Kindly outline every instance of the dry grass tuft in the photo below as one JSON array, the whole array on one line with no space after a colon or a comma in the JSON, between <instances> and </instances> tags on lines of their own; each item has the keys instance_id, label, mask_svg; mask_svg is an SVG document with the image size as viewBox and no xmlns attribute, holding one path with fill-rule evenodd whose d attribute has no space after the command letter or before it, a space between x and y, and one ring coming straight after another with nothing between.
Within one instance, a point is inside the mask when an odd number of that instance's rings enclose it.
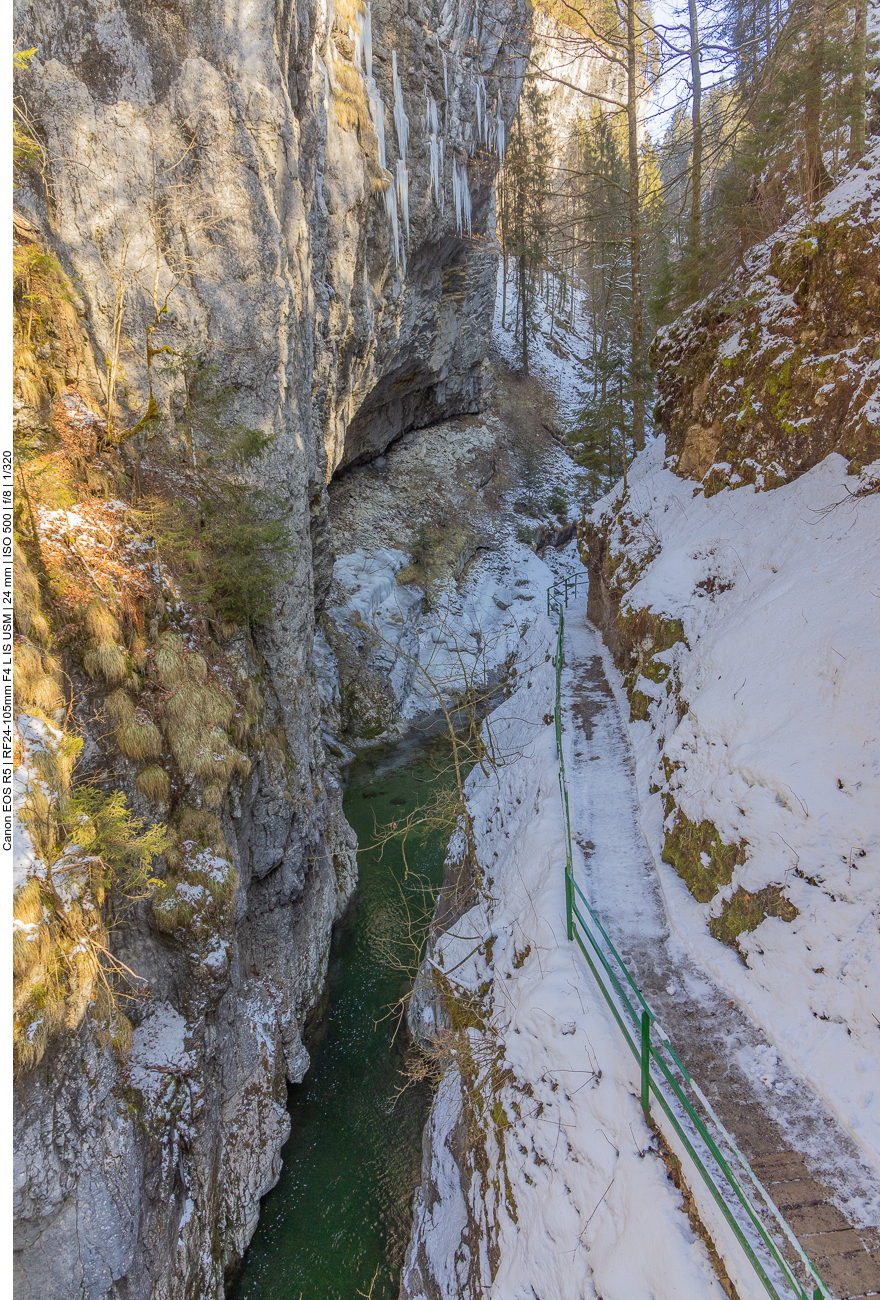
<instances>
[{"instance_id":1,"label":"dry grass tuft","mask_svg":"<svg viewBox=\"0 0 880 1300\"><path fill-rule=\"evenodd\" d=\"M22 641L14 648L13 685L18 711L30 710L49 716L63 706L63 695L58 681L59 665L53 657L28 641Z\"/></svg>"},{"instance_id":2,"label":"dry grass tuft","mask_svg":"<svg viewBox=\"0 0 880 1300\"><path fill-rule=\"evenodd\" d=\"M32 693L43 674L41 654L30 642L23 642L16 647L13 669L13 685L19 709L32 700Z\"/></svg>"},{"instance_id":3,"label":"dry grass tuft","mask_svg":"<svg viewBox=\"0 0 880 1300\"><path fill-rule=\"evenodd\" d=\"M378 143L370 114L364 81L357 67L350 62L335 59L330 62L330 74L334 104L339 125L345 131L355 130L362 145L368 155L375 153L375 162L378 166Z\"/></svg>"},{"instance_id":4,"label":"dry grass tuft","mask_svg":"<svg viewBox=\"0 0 880 1300\"><path fill-rule=\"evenodd\" d=\"M44 909L39 880L32 877L16 891L13 897L13 972L16 979L23 978L36 966L45 962L48 946L48 931L44 923Z\"/></svg>"},{"instance_id":5,"label":"dry grass tuft","mask_svg":"<svg viewBox=\"0 0 880 1300\"><path fill-rule=\"evenodd\" d=\"M123 689L115 689L107 698L105 704L106 711L113 721L118 723L129 720L135 716L135 704L128 694Z\"/></svg>"},{"instance_id":6,"label":"dry grass tuft","mask_svg":"<svg viewBox=\"0 0 880 1300\"><path fill-rule=\"evenodd\" d=\"M223 683L215 677L209 679L205 660L195 652L188 651L179 637L167 632L160 639L154 663L161 683L167 693L162 703L163 727L176 762L183 773L199 778L203 784L203 799L209 810L219 807L231 779L235 776L246 778L250 770L250 761L231 742L228 733L235 720L235 700ZM247 729L240 720L235 728L238 739L243 739Z\"/></svg>"},{"instance_id":7,"label":"dry grass tuft","mask_svg":"<svg viewBox=\"0 0 880 1300\"><path fill-rule=\"evenodd\" d=\"M102 645L120 640L121 634L119 625L103 601L97 598L90 602L85 611L85 626L89 634L97 645Z\"/></svg>"},{"instance_id":8,"label":"dry grass tuft","mask_svg":"<svg viewBox=\"0 0 880 1300\"><path fill-rule=\"evenodd\" d=\"M13 541L13 572L14 588L13 603L15 627L21 634L43 643L47 641L49 634L49 626L40 610L40 592L38 582L28 563L25 555L18 543Z\"/></svg>"},{"instance_id":9,"label":"dry grass tuft","mask_svg":"<svg viewBox=\"0 0 880 1300\"><path fill-rule=\"evenodd\" d=\"M162 750L162 737L158 728L148 719L141 721L136 716L119 724L114 733L115 742L125 756L137 762L147 762L160 758Z\"/></svg>"},{"instance_id":10,"label":"dry grass tuft","mask_svg":"<svg viewBox=\"0 0 880 1300\"><path fill-rule=\"evenodd\" d=\"M125 653L119 645L108 643L86 651L83 655L83 664L91 679L103 678L107 685L118 686L127 678L127 661Z\"/></svg>"},{"instance_id":11,"label":"dry grass tuft","mask_svg":"<svg viewBox=\"0 0 880 1300\"><path fill-rule=\"evenodd\" d=\"M118 623L102 600L95 598L87 606L85 612L85 626L93 645L83 653L83 664L91 679L102 679L110 687L122 685L128 675L128 658L121 643L122 634Z\"/></svg>"},{"instance_id":12,"label":"dry grass tuft","mask_svg":"<svg viewBox=\"0 0 880 1300\"><path fill-rule=\"evenodd\" d=\"M168 804L170 793L170 779L167 772L161 767L156 764L152 764L141 770L136 779L136 787L142 795L158 805L163 806Z\"/></svg>"},{"instance_id":13,"label":"dry grass tuft","mask_svg":"<svg viewBox=\"0 0 880 1300\"><path fill-rule=\"evenodd\" d=\"M173 871L178 872L183 864L183 853L182 846L188 842L194 843L227 860L231 859L231 854L218 819L211 811L184 807L175 826L169 829L169 845L165 852L166 862Z\"/></svg>"},{"instance_id":14,"label":"dry grass tuft","mask_svg":"<svg viewBox=\"0 0 880 1300\"><path fill-rule=\"evenodd\" d=\"M172 632L166 632L159 638L154 661L156 671L163 685L168 689L172 689L184 683L203 684L207 681L207 664L203 657L194 651L188 650L182 639Z\"/></svg>"},{"instance_id":15,"label":"dry grass tuft","mask_svg":"<svg viewBox=\"0 0 880 1300\"><path fill-rule=\"evenodd\" d=\"M159 758L162 750L162 735L143 709L139 709L129 695L123 689L117 689L107 697L106 708L109 715L117 724L114 733L115 742L125 756L137 762L148 762Z\"/></svg>"}]
</instances>

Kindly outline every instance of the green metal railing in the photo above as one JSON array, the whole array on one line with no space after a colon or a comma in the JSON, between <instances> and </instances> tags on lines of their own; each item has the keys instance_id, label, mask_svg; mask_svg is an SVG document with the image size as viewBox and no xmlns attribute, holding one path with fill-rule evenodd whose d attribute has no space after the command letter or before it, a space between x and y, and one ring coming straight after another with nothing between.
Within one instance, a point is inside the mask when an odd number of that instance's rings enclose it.
<instances>
[{"instance_id":1,"label":"green metal railing","mask_svg":"<svg viewBox=\"0 0 880 1300\"><path fill-rule=\"evenodd\" d=\"M766 1294L774 1300L834 1300L780 1212L678 1056L582 889L574 880L569 802L562 740L561 679L564 656L564 609L590 579L586 573L562 579L547 590L547 615L558 614L555 719L560 788L565 832L565 888L567 939L576 942L640 1067L641 1103L646 1117L663 1129L665 1121L692 1164ZM810 1280L807 1288L800 1281L752 1201L756 1195L778 1233L799 1260ZM725 1151L736 1161L752 1194L748 1194ZM651 1115L651 1096L661 1113Z\"/></svg>"}]
</instances>

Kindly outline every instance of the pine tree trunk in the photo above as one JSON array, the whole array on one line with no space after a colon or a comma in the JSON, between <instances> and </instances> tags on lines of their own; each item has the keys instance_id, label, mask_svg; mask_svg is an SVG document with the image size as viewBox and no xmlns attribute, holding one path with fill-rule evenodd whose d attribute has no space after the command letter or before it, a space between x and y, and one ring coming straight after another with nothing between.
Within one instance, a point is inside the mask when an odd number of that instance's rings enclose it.
<instances>
[{"instance_id":1,"label":"pine tree trunk","mask_svg":"<svg viewBox=\"0 0 880 1300\"><path fill-rule=\"evenodd\" d=\"M806 200L808 209L812 210L831 187L833 182L825 166L822 154L821 119L823 96L823 79L825 63L825 34L826 0L812 0L810 23L804 126L806 161Z\"/></svg>"},{"instance_id":2,"label":"pine tree trunk","mask_svg":"<svg viewBox=\"0 0 880 1300\"><path fill-rule=\"evenodd\" d=\"M689 241L692 264L691 273L694 291L698 289L698 264L701 242L701 196L702 146L700 50L697 7L696 0L689 0L691 78L692 82L692 142L691 183L692 187Z\"/></svg>"},{"instance_id":3,"label":"pine tree trunk","mask_svg":"<svg viewBox=\"0 0 880 1300\"><path fill-rule=\"evenodd\" d=\"M867 0L855 0L855 19L852 46L852 78L850 91L851 99L848 161L851 167L865 154L865 126L866 22Z\"/></svg>"},{"instance_id":4,"label":"pine tree trunk","mask_svg":"<svg viewBox=\"0 0 880 1300\"><path fill-rule=\"evenodd\" d=\"M631 356L631 381L633 412L633 445L637 452L645 447L645 398L642 375L642 360L644 327L643 318L641 272L640 179L639 175L638 126L636 12L636 0L627 0L626 13L627 43L627 103L629 178L629 213L631 260L631 301L632 323Z\"/></svg>"},{"instance_id":5,"label":"pine tree trunk","mask_svg":"<svg viewBox=\"0 0 880 1300\"><path fill-rule=\"evenodd\" d=\"M527 378L529 374L528 363L528 343L529 325L527 303L527 271L525 254L520 255L520 295L522 307L522 368L523 376Z\"/></svg>"}]
</instances>

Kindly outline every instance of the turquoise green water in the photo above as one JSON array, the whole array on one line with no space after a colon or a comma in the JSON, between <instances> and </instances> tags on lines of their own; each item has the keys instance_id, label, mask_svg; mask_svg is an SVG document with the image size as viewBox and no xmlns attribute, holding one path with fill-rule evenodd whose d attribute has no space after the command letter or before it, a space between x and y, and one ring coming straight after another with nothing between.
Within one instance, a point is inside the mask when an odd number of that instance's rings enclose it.
<instances>
[{"instance_id":1,"label":"turquoise green water","mask_svg":"<svg viewBox=\"0 0 880 1300\"><path fill-rule=\"evenodd\" d=\"M413 964L412 921L423 938L433 901L413 874L406 881L399 847L395 841L380 854L369 848L375 825L401 819L437 785L437 768L428 745L371 752L352 766L343 808L360 841L358 887L333 942L328 975L329 1008L317 1041L309 1044L313 1063L303 1083L290 1091L291 1138L282 1153L283 1169L280 1181L263 1202L258 1228L229 1300L354 1300L372 1289L372 1300L390 1300L398 1295L400 1267L409 1233L412 1195L420 1175L422 1134L430 1098L424 1086L400 1092L406 1033L387 1012L409 986ZM434 895L441 885L446 836L436 835L420 846L411 836L406 849L409 867L430 883Z\"/></svg>"}]
</instances>

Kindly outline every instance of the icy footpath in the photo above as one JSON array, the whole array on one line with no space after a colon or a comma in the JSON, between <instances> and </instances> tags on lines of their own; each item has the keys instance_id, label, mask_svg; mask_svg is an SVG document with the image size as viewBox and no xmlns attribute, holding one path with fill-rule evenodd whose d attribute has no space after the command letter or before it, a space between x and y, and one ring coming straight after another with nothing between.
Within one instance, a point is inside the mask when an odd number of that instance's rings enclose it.
<instances>
[{"instance_id":1,"label":"icy footpath","mask_svg":"<svg viewBox=\"0 0 880 1300\"><path fill-rule=\"evenodd\" d=\"M489 725L503 765L485 775L477 768L468 780L468 795L483 882L483 897L431 948L430 961L444 972L458 1002L469 1009L468 1043L460 1043L441 1084L429 1124L423 1186L416 1198L414 1235L402 1283L405 1298L486 1296L501 1300L626 1300L649 1295L659 1300L723 1296L704 1245L696 1239L641 1114L635 1063L585 965L565 938L564 844L553 725L555 624L541 615L521 650L516 691L492 714ZM427 1008L425 1030L441 1016Z\"/></svg>"},{"instance_id":2,"label":"icy footpath","mask_svg":"<svg viewBox=\"0 0 880 1300\"><path fill-rule=\"evenodd\" d=\"M794 1071L750 1013L750 1005L731 998L732 988L695 959L670 919L669 893L680 883L669 867L653 858L641 830L634 757L625 720L628 709L620 678L596 629L586 619L584 601L567 610L563 677L563 741L569 790L576 877L680 1055L749 1159L760 1164L784 1151L800 1151L853 1223L866 1226L880 1222L880 1179L825 1104ZM729 951L718 946L714 964L725 959ZM804 1236L796 1211L791 1225ZM733 965L734 977L743 969L738 959ZM807 1252L818 1243L806 1240Z\"/></svg>"}]
</instances>

